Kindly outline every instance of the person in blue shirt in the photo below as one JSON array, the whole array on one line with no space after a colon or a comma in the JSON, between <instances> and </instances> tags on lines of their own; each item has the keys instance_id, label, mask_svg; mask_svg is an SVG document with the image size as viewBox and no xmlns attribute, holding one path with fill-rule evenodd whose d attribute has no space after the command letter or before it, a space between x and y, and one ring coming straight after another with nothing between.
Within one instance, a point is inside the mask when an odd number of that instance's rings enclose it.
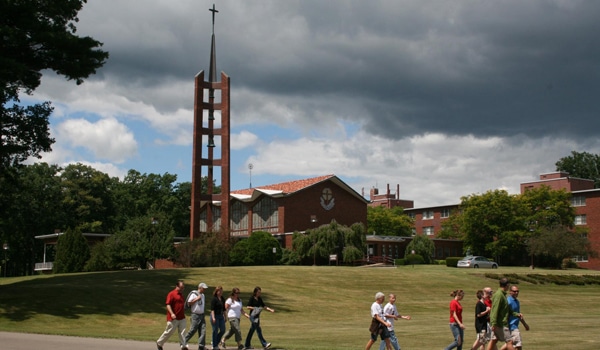
<instances>
[{"instance_id":1,"label":"person in blue shirt","mask_svg":"<svg viewBox=\"0 0 600 350\"><path fill-rule=\"evenodd\" d=\"M513 345L515 349L520 350L522 349L522 341L519 329L519 322L523 323L524 326L527 331L529 330L529 325L525 321L520 311L520 301L518 300L519 290L518 286L514 285L510 287L510 294L507 298L508 303L513 313L509 314L509 320L508 318L510 334L513 340ZM514 315L516 312L519 316Z\"/></svg>"}]
</instances>

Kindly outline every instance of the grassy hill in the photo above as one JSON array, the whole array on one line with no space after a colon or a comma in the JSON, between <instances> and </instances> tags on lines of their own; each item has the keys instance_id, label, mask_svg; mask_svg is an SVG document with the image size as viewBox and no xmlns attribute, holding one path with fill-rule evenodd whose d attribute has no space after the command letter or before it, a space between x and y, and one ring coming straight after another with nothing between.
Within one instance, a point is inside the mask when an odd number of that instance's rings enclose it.
<instances>
[{"instance_id":1,"label":"grassy hill","mask_svg":"<svg viewBox=\"0 0 600 350\"><path fill-rule=\"evenodd\" d=\"M164 303L166 295L173 287L177 279L185 279L187 292L202 282L209 284L208 297L216 285L222 285L228 294L232 287L240 287L242 301L246 304L254 286L262 286L265 303L277 311L265 314L261 322L265 338L279 349L363 349L369 337L370 306L377 291L397 293L400 313L412 315L413 320L397 320L396 333L403 349L441 349L452 341L448 323L450 292L456 289L465 289L464 313L466 348L475 340L474 319L475 291L486 286L497 288L497 279L487 278L485 273L526 275L534 272L524 268L501 268L493 271L416 265L393 268L320 267L233 267L111 272L40 276L0 279L0 330L5 331L129 339L155 341L164 329L166 321ZM519 278L521 309L533 330L523 333L525 349L571 348L596 350L600 347L600 339L594 331L600 316L600 288L598 284L580 285L535 284ZM600 276L600 272L579 270L557 271L535 269L535 274L546 275L573 274ZM248 320L244 319L241 324L244 337L249 327ZM211 338L209 325L207 339Z\"/></svg>"}]
</instances>

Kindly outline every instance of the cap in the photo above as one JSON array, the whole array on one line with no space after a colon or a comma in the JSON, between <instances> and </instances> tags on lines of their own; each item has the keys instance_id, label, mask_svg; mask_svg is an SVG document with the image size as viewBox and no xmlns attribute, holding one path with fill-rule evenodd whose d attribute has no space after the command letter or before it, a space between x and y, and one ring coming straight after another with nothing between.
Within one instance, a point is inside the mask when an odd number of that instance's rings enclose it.
<instances>
[{"instance_id":1,"label":"cap","mask_svg":"<svg viewBox=\"0 0 600 350\"><path fill-rule=\"evenodd\" d=\"M202 288L206 289L209 287L204 283L200 283L198 286L198 288Z\"/></svg>"}]
</instances>

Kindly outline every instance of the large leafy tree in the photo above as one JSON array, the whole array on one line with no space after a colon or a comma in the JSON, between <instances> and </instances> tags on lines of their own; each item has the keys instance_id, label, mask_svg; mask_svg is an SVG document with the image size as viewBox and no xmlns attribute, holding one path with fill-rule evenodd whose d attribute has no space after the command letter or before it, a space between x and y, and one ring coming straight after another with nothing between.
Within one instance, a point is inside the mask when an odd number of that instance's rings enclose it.
<instances>
[{"instance_id":1,"label":"large leafy tree","mask_svg":"<svg viewBox=\"0 0 600 350\"><path fill-rule=\"evenodd\" d=\"M98 232L111 233L115 231L113 222L114 220L115 209L111 194L111 186L112 182L108 175L89 166L79 163L68 165L63 171L60 176L63 195L61 204L65 214L65 221L62 227L74 227L78 228L83 232Z\"/></svg>"},{"instance_id":2,"label":"large leafy tree","mask_svg":"<svg viewBox=\"0 0 600 350\"><path fill-rule=\"evenodd\" d=\"M43 70L51 70L79 84L103 65L108 57L108 53L101 50L102 43L88 36L80 37L76 35L77 15L86 0L59 0L55 1L37 0L7 0L0 3L0 167L5 168L19 163L31 156L40 158L40 152L49 151L54 140L49 136L48 119L52 111L51 104L47 102L25 107L19 105L19 92L30 94L40 85Z\"/></svg>"},{"instance_id":3,"label":"large leafy tree","mask_svg":"<svg viewBox=\"0 0 600 350\"><path fill-rule=\"evenodd\" d=\"M408 237L412 235L413 220L409 216L405 214L402 207L387 208L379 206L381 207L369 207L367 213L368 233L383 236L401 236Z\"/></svg>"},{"instance_id":4,"label":"large leafy tree","mask_svg":"<svg viewBox=\"0 0 600 350\"><path fill-rule=\"evenodd\" d=\"M594 180L595 188L600 188L600 155L583 152L572 151L570 156L564 157L555 163L557 171L563 171L568 172L570 176Z\"/></svg>"}]
</instances>

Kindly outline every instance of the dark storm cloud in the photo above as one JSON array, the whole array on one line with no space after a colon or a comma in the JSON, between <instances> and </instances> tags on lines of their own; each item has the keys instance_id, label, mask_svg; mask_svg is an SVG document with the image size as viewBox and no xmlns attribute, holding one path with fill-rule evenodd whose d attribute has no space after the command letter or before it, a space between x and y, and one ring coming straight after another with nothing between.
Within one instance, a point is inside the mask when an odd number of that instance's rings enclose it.
<instances>
[{"instance_id":1,"label":"dark storm cloud","mask_svg":"<svg viewBox=\"0 0 600 350\"><path fill-rule=\"evenodd\" d=\"M284 1L215 2L219 11L216 25L218 70L227 71L235 87L250 89L271 99L287 101L312 99L312 103L297 118L312 118L323 111L362 123L368 132L394 138L433 132L452 135L509 136L522 134L534 137L552 135L589 137L596 134L600 125L598 97L600 93L600 45L597 34L600 30L600 2L596 1L530 1ZM141 10L138 2L104 1L87 4L94 9L90 18L111 18L88 23L91 35L105 43L112 56L102 74L137 89L142 100L143 90L172 79L190 82L198 71L208 69L212 2L146 2ZM152 96L146 102L153 103L158 110L173 110L184 104L189 108L190 98L182 97L174 101ZM353 105L360 114L347 113ZM241 113L245 106L235 106Z\"/></svg>"}]
</instances>

